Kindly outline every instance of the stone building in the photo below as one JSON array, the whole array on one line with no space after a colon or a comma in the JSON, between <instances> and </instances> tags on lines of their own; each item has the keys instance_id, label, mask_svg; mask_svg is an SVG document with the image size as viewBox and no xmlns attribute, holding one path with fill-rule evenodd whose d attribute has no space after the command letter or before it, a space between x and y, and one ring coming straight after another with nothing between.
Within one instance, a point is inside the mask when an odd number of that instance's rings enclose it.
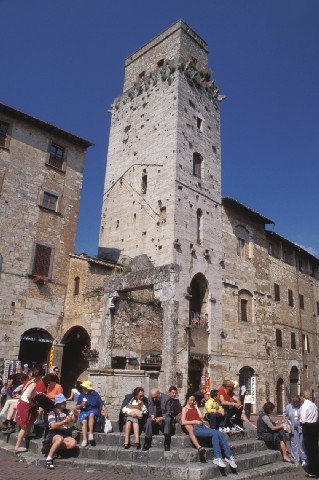
<instances>
[{"instance_id":1,"label":"stone building","mask_svg":"<svg viewBox=\"0 0 319 480\"><path fill-rule=\"evenodd\" d=\"M53 340L59 336L63 314L68 274L69 254L73 252L78 218L85 152L92 143L5 105L0 104L0 220L1 224L0 249L0 358L10 360L19 359L30 364L37 361L46 362Z\"/></svg>"},{"instance_id":2,"label":"stone building","mask_svg":"<svg viewBox=\"0 0 319 480\"><path fill-rule=\"evenodd\" d=\"M59 291L66 295L65 300L54 290L55 302L44 289L55 288L54 280L47 285L35 283L26 266L24 281L32 291L27 304L19 309L22 320L12 319L22 332L24 316L34 319L33 311L44 307L37 297L46 294L46 312L56 311L49 318L41 313L41 323L55 341L55 357L62 369L62 380L67 392L76 379L89 375L95 386L111 406L117 408L125 393L141 383L147 390L156 384L163 390L176 383L182 394L189 388L198 389L203 380L217 387L224 378L231 378L252 391L256 411L267 398L276 401L279 413L291 393L299 392L301 388L309 388L318 400L319 260L295 244L275 233L273 221L233 199L221 197L220 109L221 95L208 67L208 45L184 21L178 21L125 60L124 91L113 103L106 177L103 198L98 258L73 254L73 243L63 250L63 260L69 267L60 272L54 269L64 282ZM50 188L49 192L60 192L56 186L43 182L52 170L43 161L43 179L34 175L38 188ZM88 144L72 136L73 140L82 153ZM34 200L28 207L33 222L37 222ZM40 207L38 215L57 215ZM71 225L65 220L65 230L60 230L61 239ZM50 244L44 231L39 241ZM74 181L68 190L70 196L75 193ZM67 134L61 132L64 141L71 141ZM28 239L31 245L37 239L36 235ZM18 340L12 353L17 356ZM65 205L78 205L69 199ZM7 295L8 309L12 299Z\"/></svg>"}]
</instances>

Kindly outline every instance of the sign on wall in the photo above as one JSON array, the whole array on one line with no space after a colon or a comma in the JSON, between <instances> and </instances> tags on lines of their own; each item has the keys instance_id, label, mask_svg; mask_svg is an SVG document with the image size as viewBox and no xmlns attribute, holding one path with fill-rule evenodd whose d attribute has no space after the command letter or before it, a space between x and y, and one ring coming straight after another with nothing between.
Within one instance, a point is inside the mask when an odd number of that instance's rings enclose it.
<instances>
[{"instance_id":1,"label":"sign on wall","mask_svg":"<svg viewBox=\"0 0 319 480\"><path fill-rule=\"evenodd\" d=\"M256 403L256 376L253 375L250 380L250 387L252 399L252 404L255 405Z\"/></svg>"}]
</instances>

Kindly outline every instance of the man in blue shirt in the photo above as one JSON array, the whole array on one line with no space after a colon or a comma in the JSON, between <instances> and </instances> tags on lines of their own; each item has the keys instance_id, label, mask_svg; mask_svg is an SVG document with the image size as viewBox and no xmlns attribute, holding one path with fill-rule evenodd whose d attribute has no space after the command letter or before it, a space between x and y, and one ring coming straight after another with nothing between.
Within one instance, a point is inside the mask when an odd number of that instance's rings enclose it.
<instances>
[{"instance_id":1,"label":"man in blue shirt","mask_svg":"<svg viewBox=\"0 0 319 480\"><path fill-rule=\"evenodd\" d=\"M94 436L93 436L95 416L97 416L101 413L104 408L104 404L99 394L93 390L92 382L88 381L81 382L82 392L78 397L76 409L80 411L79 420L82 425L82 432L83 440L81 446L84 447L88 445L88 441L94 445Z\"/></svg>"}]
</instances>

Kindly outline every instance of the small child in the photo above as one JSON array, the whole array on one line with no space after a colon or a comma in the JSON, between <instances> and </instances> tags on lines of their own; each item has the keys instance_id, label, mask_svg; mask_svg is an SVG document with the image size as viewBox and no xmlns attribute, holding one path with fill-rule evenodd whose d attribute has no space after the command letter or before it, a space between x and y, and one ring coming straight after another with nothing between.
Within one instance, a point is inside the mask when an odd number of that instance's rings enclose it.
<instances>
[{"instance_id":1,"label":"small child","mask_svg":"<svg viewBox=\"0 0 319 480\"><path fill-rule=\"evenodd\" d=\"M252 397L249 390L246 390L244 397L244 410L248 420L250 420L252 403Z\"/></svg>"}]
</instances>

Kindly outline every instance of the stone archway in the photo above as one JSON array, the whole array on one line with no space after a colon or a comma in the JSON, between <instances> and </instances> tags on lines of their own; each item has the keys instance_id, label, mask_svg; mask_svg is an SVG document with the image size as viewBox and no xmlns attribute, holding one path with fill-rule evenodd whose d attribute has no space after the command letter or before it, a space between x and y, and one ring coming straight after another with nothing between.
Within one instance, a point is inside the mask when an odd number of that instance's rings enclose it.
<instances>
[{"instance_id":1,"label":"stone archway","mask_svg":"<svg viewBox=\"0 0 319 480\"><path fill-rule=\"evenodd\" d=\"M78 379L90 366L85 354L90 348L90 337L87 331L82 326L74 326L67 331L63 337L62 344L64 345L63 352L61 374L61 381L65 394L68 395Z\"/></svg>"},{"instance_id":2,"label":"stone archway","mask_svg":"<svg viewBox=\"0 0 319 480\"><path fill-rule=\"evenodd\" d=\"M26 331L21 335L20 342L19 356L18 357L22 364L27 363L31 369L31 367L37 364L46 364L48 360L48 356L53 342L53 338L49 332L41 328L33 328Z\"/></svg>"},{"instance_id":3,"label":"stone archway","mask_svg":"<svg viewBox=\"0 0 319 480\"><path fill-rule=\"evenodd\" d=\"M284 389L284 380L281 378L280 377L277 381L276 386L276 396L277 410L277 414L282 414L284 409L285 398Z\"/></svg>"},{"instance_id":4,"label":"stone archway","mask_svg":"<svg viewBox=\"0 0 319 480\"><path fill-rule=\"evenodd\" d=\"M256 387L254 383L253 377L255 377L255 372L253 368L249 366L243 366L239 371L239 382L240 394L242 398L241 391L241 386L245 386L246 390L250 391L251 395L252 395L254 399Z\"/></svg>"},{"instance_id":5,"label":"stone archway","mask_svg":"<svg viewBox=\"0 0 319 480\"><path fill-rule=\"evenodd\" d=\"M290 382L290 399L292 396L299 395L300 391L300 379L298 367L294 366L291 369L290 374L290 378L289 376Z\"/></svg>"}]
</instances>

